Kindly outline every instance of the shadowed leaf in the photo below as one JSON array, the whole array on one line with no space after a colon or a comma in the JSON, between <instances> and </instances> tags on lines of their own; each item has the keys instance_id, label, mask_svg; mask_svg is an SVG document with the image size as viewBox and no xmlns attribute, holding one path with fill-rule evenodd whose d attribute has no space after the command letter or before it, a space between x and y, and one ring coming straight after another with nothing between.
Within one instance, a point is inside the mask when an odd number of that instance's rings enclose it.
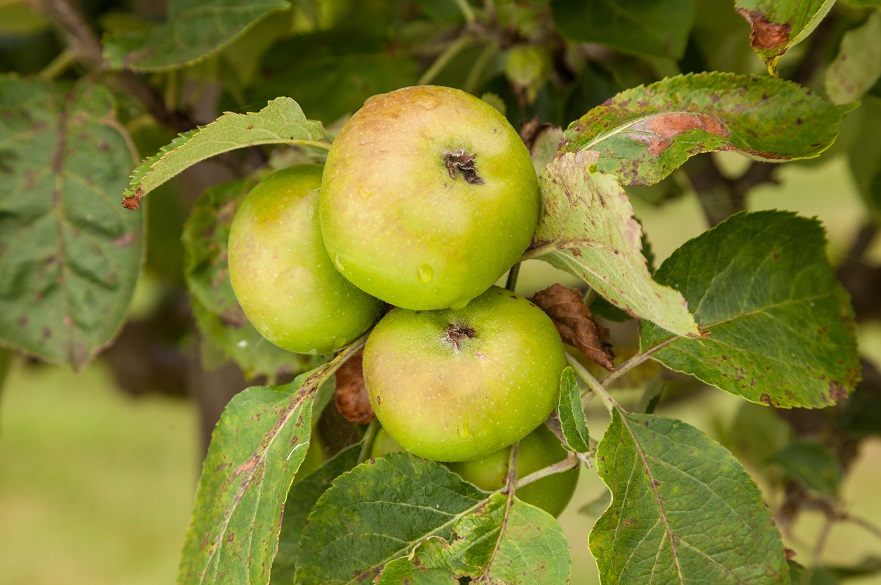
<instances>
[{"instance_id":1,"label":"shadowed leaf","mask_svg":"<svg viewBox=\"0 0 881 585\"><path fill-rule=\"evenodd\" d=\"M829 496L836 496L841 481L842 471L836 454L818 442L807 440L797 440L785 446L771 457L768 462L781 466L787 477L818 493Z\"/></svg>"},{"instance_id":2,"label":"shadowed leaf","mask_svg":"<svg viewBox=\"0 0 881 585\"><path fill-rule=\"evenodd\" d=\"M127 212L119 205L118 194L124 187L135 157L125 133L115 122L113 97L99 85L82 83L72 86L0 75L0 342L51 362L81 368L118 332L130 302L142 260L143 218Z\"/></svg>"},{"instance_id":3,"label":"shadowed leaf","mask_svg":"<svg viewBox=\"0 0 881 585\"><path fill-rule=\"evenodd\" d=\"M828 95L833 103L842 104L860 99L881 77L881 10L875 10L863 25L846 33L841 42L840 52L826 70L825 84Z\"/></svg>"},{"instance_id":4,"label":"shadowed leaf","mask_svg":"<svg viewBox=\"0 0 881 585\"><path fill-rule=\"evenodd\" d=\"M854 321L848 295L838 282L826 256L825 231L815 219L802 218L788 212L770 211L736 215L680 247L655 273L656 280L683 292L703 330L709 333L707 338L691 340L674 338L651 323L641 323L641 348L666 366L751 401L784 408L798 407L818 408L835 403L852 391L860 376Z\"/></svg>"},{"instance_id":5,"label":"shadowed leaf","mask_svg":"<svg viewBox=\"0 0 881 585\"><path fill-rule=\"evenodd\" d=\"M289 3L283 0L251 0L245 3L226 0L171 0L168 5L168 22L145 29L110 36L104 40L105 56L113 68L127 68L139 71L149 71L173 69L197 63L232 42L260 20L273 13L290 9Z\"/></svg>"},{"instance_id":6,"label":"shadowed leaf","mask_svg":"<svg viewBox=\"0 0 881 585\"><path fill-rule=\"evenodd\" d=\"M612 491L613 503L599 519L590 534L590 548L597 561L603 583L712 583L717 585L749 583L788 584L788 569L783 544L760 491L750 476L730 453L694 427L677 420L648 415L622 413L616 407L612 413L612 423L598 446L597 463L600 476Z\"/></svg>"},{"instance_id":7,"label":"shadowed leaf","mask_svg":"<svg viewBox=\"0 0 881 585\"><path fill-rule=\"evenodd\" d=\"M642 86L621 92L570 125L565 132L561 152L583 151L594 157L597 170L618 175L624 185L652 185L666 177L693 155L714 151L736 151L755 159L776 162L816 157L833 143L838 134L842 117L855 106L835 106L809 90L791 82L776 78L713 72L672 77L648 86Z\"/></svg>"},{"instance_id":8,"label":"shadowed leaf","mask_svg":"<svg viewBox=\"0 0 881 585\"><path fill-rule=\"evenodd\" d=\"M584 411L581 400L581 393L573 371L571 367L566 367L561 374L561 388L557 410L559 415L563 435L569 448L579 453L585 453L590 450L589 435Z\"/></svg>"},{"instance_id":9,"label":"shadowed leaf","mask_svg":"<svg viewBox=\"0 0 881 585\"><path fill-rule=\"evenodd\" d=\"M589 152L560 154L541 174L542 212L534 238L523 258L539 258L582 279L601 295L630 315L655 322L668 330L684 336L697 336L699 332L683 297L674 290L653 281L641 251L642 228L633 216L633 208L614 176L591 172Z\"/></svg>"}]
</instances>

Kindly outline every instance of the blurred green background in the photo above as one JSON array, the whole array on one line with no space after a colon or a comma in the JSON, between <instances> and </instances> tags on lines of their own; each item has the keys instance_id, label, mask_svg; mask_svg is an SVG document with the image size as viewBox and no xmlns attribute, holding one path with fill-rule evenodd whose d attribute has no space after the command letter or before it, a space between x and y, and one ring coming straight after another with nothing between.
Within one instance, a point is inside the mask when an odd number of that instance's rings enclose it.
<instances>
[{"instance_id":1,"label":"blurred green background","mask_svg":"<svg viewBox=\"0 0 881 585\"><path fill-rule=\"evenodd\" d=\"M15 360L0 396L0 583L7 585L63 585L158 584L175 582L179 551L188 522L200 457L197 413L193 401L151 395L133 398L118 391L106 366L99 360L78 375L63 369ZM863 208L843 160L832 158L821 164L788 166L783 171L783 187L761 187L750 199L753 208L791 209L821 219L829 232L831 260L839 264ZM703 216L693 197L683 197L660 208L633 200L660 260L703 229ZM606 490L592 469L584 469L575 498L561 519L573 550L573 585L597 584L596 568L586 545L596 513L578 512ZM857 462L845 481L842 495L851 513L881 526L881 439L863 441ZM709 387L690 400L659 409L661 414L682 418L717 438L743 401ZM856 563L869 556L881 557L881 540L858 526L838 524L831 534L823 556L839 564ZM797 552L796 560L808 560L823 521L820 513L803 513L785 544ZM863 326L860 349L881 367L881 326ZM521 286L526 292L559 275L539 263L525 266ZM607 421L601 407L593 404L588 414L593 435L598 438ZM881 576L848 581L859 585L881 584ZM723 165L741 165L741 160L721 156ZM867 257L873 262L881 262L881 247Z\"/></svg>"}]
</instances>

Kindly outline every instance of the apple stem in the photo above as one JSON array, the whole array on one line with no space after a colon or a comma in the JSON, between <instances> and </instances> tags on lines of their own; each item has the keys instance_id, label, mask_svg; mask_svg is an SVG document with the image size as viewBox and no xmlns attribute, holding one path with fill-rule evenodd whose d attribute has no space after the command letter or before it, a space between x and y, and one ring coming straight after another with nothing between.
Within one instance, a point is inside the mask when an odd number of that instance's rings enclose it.
<instances>
[{"instance_id":1,"label":"apple stem","mask_svg":"<svg viewBox=\"0 0 881 585\"><path fill-rule=\"evenodd\" d=\"M621 409L620 406L608 392L604 386L591 375L577 359L567 353L566 357L573 369L576 375L584 381L588 385L589 389L600 397L610 412L616 408Z\"/></svg>"},{"instance_id":2,"label":"apple stem","mask_svg":"<svg viewBox=\"0 0 881 585\"><path fill-rule=\"evenodd\" d=\"M359 464L365 461L374 441L375 436L379 429L379 425L378 421L375 417L369 424L362 439L362 446L359 454L358 461Z\"/></svg>"},{"instance_id":3,"label":"apple stem","mask_svg":"<svg viewBox=\"0 0 881 585\"><path fill-rule=\"evenodd\" d=\"M516 285L519 275L520 268L521 266L520 262L516 262L510 269L508 273L505 288L511 292L515 292Z\"/></svg>"},{"instance_id":4,"label":"apple stem","mask_svg":"<svg viewBox=\"0 0 881 585\"><path fill-rule=\"evenodd\" d=\"M567 458L561 461L532 473L522 478L516 482L516 488L520 488L546 477L567 471L576 467L580 464L580 458L573 452L569 452Z\"/></svg>"}]
</instances>

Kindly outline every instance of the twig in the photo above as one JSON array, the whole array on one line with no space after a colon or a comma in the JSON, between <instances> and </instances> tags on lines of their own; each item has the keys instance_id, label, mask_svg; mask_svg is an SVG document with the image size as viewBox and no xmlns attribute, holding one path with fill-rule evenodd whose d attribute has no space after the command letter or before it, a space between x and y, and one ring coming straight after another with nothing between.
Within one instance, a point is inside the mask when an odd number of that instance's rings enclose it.
<instances>
[{"instance_id":1,"label":"twig","mask_svg":"<svg viewBox=\"0 0 881 585\"><path fill-rule=\"evenodd\" d=\"M378 420L375 417L369 424L367 429L362 439L362 447L358 459L359 464L366 460L375 438L375 436L379 428Z\"/></svg>"},{"instance_id":2,"label":"twig","mask_svg":"<svg viewBox=\"0 0 881 585\"><path fill-rule=\"evenodd\" d=\"M546 477L567 471L576 467L580 464L580 458L573 452L569 452L567 458L561 461L532 473L522 478L516 482L516 488L518 489Z\"/></svg>"},{"instance_id":3,"label":"twig","mask_svg":"<svg viewBox=\"0 0 881 585\"><path fill-rule=\"evenodd\" d=\"M634 368L641 364L651 357L654 352L665 347L679 338L674 336L643 352L637 354L628 359L602 379L601 384L606 387L610 385Z\"/></svg>"}]
</instances>

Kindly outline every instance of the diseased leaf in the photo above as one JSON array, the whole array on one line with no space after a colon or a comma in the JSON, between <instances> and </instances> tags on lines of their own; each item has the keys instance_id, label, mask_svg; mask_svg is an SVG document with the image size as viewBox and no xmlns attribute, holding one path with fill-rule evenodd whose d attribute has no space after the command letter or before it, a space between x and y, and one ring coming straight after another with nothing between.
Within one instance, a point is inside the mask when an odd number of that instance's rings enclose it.
<instances>
[{"instance_id":1,"label":"diseased leaf","mask_svg":"<svg viewBox=\"0 0 881 585\"><path fill-rule=\"evenodd\" d=\"M320 122L307 120L298 104L290 98L280 97L273 100L259 112L243 114L228 112L209 124L180 135L158 153L142 162L132 173L130 185L123 194L125 206L130 209L137 208L143 196L189 167L203 160L219 154L243 147L266 144L296 144L317 146L323 148L329 148L328 136Z\"/></svg>"},{"instance_id":2,"label":"diseased leaf","mask_svg":"<svg viewBox=\"0 0 881 585\"><path fill-rule=\"evenodd\" d=\"M590 548L597 562L603 583L712 583L717 585L746 583L785 584L789 583L786 557L780 535L754 481L731 454L697 429L681 421L649 415L623 413L616 407L612 412L612 423L598 446L597 461L599 475L614 494L612 504L599 519L590 534Z\"/></svg>"},{"instance_id":3,"label":"diseased leaf","mask_svg":"<svg viewBox=\"0 0 881 585\"><path fill-rule=\"evenodd\" d=\"M594 158L597 170L618 175L624 185L652 185L666 177L693 155L713 151L736 151L755 159L776 162L816 157L833 143L838 134L842 118L854 105L836 106L806 88L779 78L712 72L671 77L648 86L641 86L621 92L571 124L564 133L561 152L583 151Z\"/></svg>"},{"instance_id":4,"label":"diseased leaf","mask_svg":"<svg viewBox=\"0 0 881 585\"><path fill-rule=\"evenodd\" d=\"M835 453L819 443L811 440L797 440L790 443L771 457L769 462L781 466L787 477L818 493L829 496L836 496L841 480L842 472L841 467Z\"/></svg>"},{"instance_id":5,"label":"diseased leaf","mask_svg":"<svg viewBox=\"0 0 881 585\"><path fill-rule=\"evenodd\" d=\"M564 35L572 40L603 44L629 53L636 52L655 57L660 56L678 59L683 55L694 18L694 3L689 0L657 0L649 2L642 0L605 0L586 2L575 0L552 0L551 7L555 24Z\"/></svg>"},{"instance_id":6,"label":"diseased leaf","mask_svg":"<svg viewBox=\"0 0 881 585\"><path fill-rule=\"evenodd\" d=\"M843 37L838 55L826 70L825 83L827 93L833 103L842 104L859 100L881 77L881 10L875 10L863 25L848 32Z\"/></svg>"},{"instance_id":7,"label":"diseased leaf","mask_svg":"<svg viewBox=\"0 0 881 585\"><path fill-rule=\"evenodd\" d=\"M312 473L293 483L289 491L284 506L284 513L279 537L278 550L272 565L271 580L272 585L285 585L294 583L295 563L299 540L306 523L308 515L319 498L329 487L335 478L357 466L361 445L357 444L343 450Z\"/></svg>"},{"instance_id":8,"label":"diseased leaf","mask_svg":"<svg viewBox=\"0 0 881 585\"><path fill-rule=\"evenodd\" d=\"M405 583L412 585L446 585L463 576L470 576L479 583L495 583L507 585L559 585L568 581L571 565L569 546L557 521L541 509L516 499L508 510L506 495L495 492L481 508L462 517L454 528L455 535L449 542L437 536L424 540L408 556L397 559L388 564L375 582L379 585L398 585Z\"/></svg>"},{"instance_id":9,"label":"diseased leaf","mask_svg":"<svg viewBox=\"0 0 881 585\"><path fill-rule=\"evenodd\" d=\"M272 379L280 375L301 372L316 365L316 358L291 353L274 345L257 332L247 319L236 299L229 280L227 257L227 244L231 222L238 206L255 183L253 179L226 183L207 189L197 200L184 226L183 240L187 256L185 278L190 295L190 301L197 324L204 337L203 342L211 343L227 358L236 362L249 377L265 375Z\"/></svg>"},{"instance_id":10,"label":"diseased leaf","mask_svg":"<svg viewBox=\"0 0 881 585\"><path fill-rule=\"evenodd\" d=\"M313 400L320 386L333 372L333 361L301 376L286 386L250 388L235 396L226 408L213 434L197 490L192 523L186 535L178 580L179 585L203 583L268 583L272 558L276 553L284 503L295 474L306 455L310 439Z\"/></svg>"},{"instance_id":11,"label":"diseased leaf","mask_svg":"<svg viewBox=\"0 0 881 585\"><path fill-rule=\"evenodd\" d=\"M752 31L750 37L751 45L758 55L767 65L770 72L775 73L777 64L781 56L789 49L805 39L816 27L828 13L836 0L735 0L735 8L750 24Z\"/></svg>"},{"instance_id":12,"label":"diseased leaf","mask_svg":"<svg viewBox=\"0 0 881 585\"><path fill-rule=\"evenodd\" d=\"M114 104L110 93L95 83L70 86L0 75L0 342L48 361L80 368L113 339L123 322L142 263L143 219L120 208L117 196L124 187L135 158L129 140L114 118Z\"/></svg>"},{"instance_id":13,"label":"diseased leaf","mask_svg":"<svg viewBox=\"0 0 881 585\"><path fill-rule=\"evenodd\" d=\"M290 9L290 4L284 0L251 0L245 3L228 0L170 0L167 22L150 28L108 36L104 42L105 56L113 68L127 68L138 71L151 71L173 69L195 64L229 44L253 26L260 20L273 13Z\"/></svg>"},{"instance_id":14,"label":"diseased leaf","mask_svg":"<svg viewBox=\"0 0 881 585\"><path fill-rule=\"evenodd\" d=\"M557 283L535 294L530 300L545 312L553 321L564 342L577 348L607 370L614 370L614 354L609 340L609 330L596 322L590 310L584 303L580 291Z\"/></svg>"},{"instance_id":15,"label":"diseased leaf","mask_svg":"<svg viewBox=\"0 0 881 585\"><path fill-rule=\"evenodd\" d=\"M458 521L484 504L489 494L463 481L443 465L404 453L391 453L381 458L363 463L351 471L338 477L318 501L308 519L299 544L296 584L301 585L326 585L368 583L388 562L406 555L422 540L434 536L449 539Z\"/></svg>"},{"instance_id":16,"label":"diseased leaf","mask_svg":"<svg viewBox=\"0 0 881 585\"><path fill-rule=\"evenodd\" d=\"M578 385L572 368L567 366L561 374L561 389L557 408L561 424L563 435L569 448L579 453L585 453L590 450L589 437L585 414L582 406L580 389Z\"/></svg>"},{"instance_id":17,"label":"diseased leaf","mask_svg":"<svg viewBox=\"0 0 881 585\"><path fill-rule=\"evenodd\" d=\"M817 220L799 217L790 212L770 211L738 214L680 247L655 273L655 279L680 291L688 301L702 329L708 332L708 337L694 340L678 339L650 323L641 323L641 349L669 368L695 376L706 383L755 402L783 408L798 407L817 408L833 404L852 391L860 376L853 315L848 295L836 278L827 258L825 233Z\"/></svg>"},{"instance_id":18,"label":"diseased leaf","mask_svg":"<svg viewBox=\"0 0 881 585\"><path fill-rule=\"evenodd\" d=\"M347 420L360 424L367 424L376 417L369 400L363 378L363 352L355 355L340 367L335 376L335 403L338 410Z\"/></svg>"},{"instance_id":19,"label":"diseased leaf","mask_svg":"<svg viewBox=\"0 0 881 585\"><path fill-rule=\"evenodd\" d=\"M682 296L671 288L660 285L652 280L641 252L641 226L633 217L633 209L626 195L614 176L592 172L590 153L578 152L561 154L544 169L539 180L543 200L541 216L533 241L523 258L539 258L584 280L601 295L630 315L655 322L670 331L683 336L698 336L699 331Z\"/></svg>"}]
</instances>

